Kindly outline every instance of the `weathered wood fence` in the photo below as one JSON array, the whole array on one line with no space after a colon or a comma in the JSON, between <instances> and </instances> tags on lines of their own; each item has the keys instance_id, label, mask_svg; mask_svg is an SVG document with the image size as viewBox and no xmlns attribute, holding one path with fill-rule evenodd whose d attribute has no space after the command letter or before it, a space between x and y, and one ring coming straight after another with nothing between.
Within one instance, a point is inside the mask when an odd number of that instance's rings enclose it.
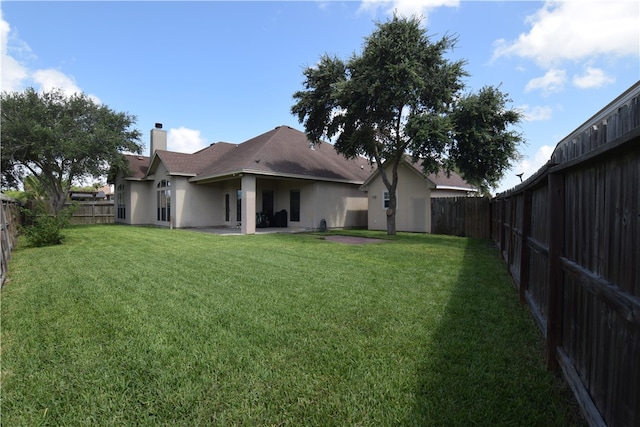
<instances>
[{"instance_id":1,"label":"weathered wood fence","mask_svg":"<svg viewBox=\"0 0 640 427\"><path fill-rule=\"evenodd\" d=\"M4 284L7 274L7 265L14 247L17 241L18 230L20 218L19 207L18 202L0 193L1 202L0 225L0 244L1 248L0 271L0 287Z\"/></svg>"},{"instance_id":2,"label":"weathered wood fence","mask_svg":"<svg viewBox=\"0 0 640 427\"><path fill-rule=\"evenodd\" d=\"M110 224L114 223L114 201L80 201L73 203L77 208L70 219L70 223L73 225L100 224ZM69 203L64 205L67 207L72 205Z\"/></svg>"},{"instance_id":3,"label":"weathered wood fence","mask_svg":"<svg viewBox=\"0 0 640 427\"><path fill-rule=\"evenodd\" d=\"M561 368L591 426L640 426L640 251L638 247L640 238L640 81L632 87L557 145L550 161L526 182L494 198L491 204L492 218L492 237L498 246L518 287L521 300L528 303L546 340L547 364L550 369Z\"/></svg>"},{"instance_id":4,"label":"weathered wood fence","mask_svg":"<svg viewBox=\"0 0 640 427\"><path fill-rule=\"evenodd\" d=\"M441 197L431 199L431 232L434 234L442 234L486 239L490 239L491 222L490 211L490 201L488 198L476 197Z\"/></svg>"}]
</instances>

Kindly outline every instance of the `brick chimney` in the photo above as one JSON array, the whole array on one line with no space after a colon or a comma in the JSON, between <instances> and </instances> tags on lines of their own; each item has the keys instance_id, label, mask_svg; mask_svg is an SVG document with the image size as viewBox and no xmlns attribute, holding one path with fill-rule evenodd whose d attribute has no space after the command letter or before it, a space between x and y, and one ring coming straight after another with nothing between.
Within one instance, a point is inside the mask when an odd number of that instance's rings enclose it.
<instances>
[{"instance_id":1,"label":"brick chimney","mask_svg":"<svg viewBox=\"0 0 640 427\"><path fill-rule=\"evenodd\" d=\"M162 123L155 123L155 127L150 131L150 156L152 156L156 150L167 150L167 132L162 129Z\"/></svg>"}]
</instances>

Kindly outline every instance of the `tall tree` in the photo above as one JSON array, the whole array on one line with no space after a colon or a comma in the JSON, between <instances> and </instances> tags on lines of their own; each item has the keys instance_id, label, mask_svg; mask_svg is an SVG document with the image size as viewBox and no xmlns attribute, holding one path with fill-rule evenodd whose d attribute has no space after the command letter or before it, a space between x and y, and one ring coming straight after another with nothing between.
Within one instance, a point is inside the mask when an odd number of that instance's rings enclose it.
<instances>
[{"instance_id":1,"label":"tall tree","mask_svg":"<svg viewBox=\"0 0 640 427\"><path fill-rule=\"evenodd\" d=\"M457 38L447 35L433 42L417 18L402 18L394 15L388 22L376 24L377 29L365 40L361 54L355 54L347 61L324 54L317 65L304 70L304 90L292 94L296 102L290 110L304 125L307 137L316 144L324 138L333 140L336 151L347 157L365 156L375 165L389 194L389 208L387 212L387 233L395 235L396 190L398 183L398 168L403 157L410 154L413 161L422 160L424 174L455 169L470 182L484 188L495 186L510 163L518 157L517 145L523 141L519 134L508 130L508 126L520 121L520 112L506 109L507 97L494 87L485 87L477 94L464 94L465 60L451 61L445 55L456 46Z\"/></svg>"},{"instance_id":2,"label":"tall tree","mask_svg":"<svg viewBox=\"0 0 640 427\"><path fill-rule=\"evenodd\" d=\"M104 105L99 105L83 93L66 97L61 90L39 93L31 87L22 92L2 92L1 133L2 188L16 188L28 173L36 178L48 196L56 214L62 209L70 191L71 185L89 177L97 178L106 175L111 167L127 168L122 151L141 153L143 147L139 142L141 133L132 127L135 123L135 116L115 111Z\"/></svg>"}]
</instances>

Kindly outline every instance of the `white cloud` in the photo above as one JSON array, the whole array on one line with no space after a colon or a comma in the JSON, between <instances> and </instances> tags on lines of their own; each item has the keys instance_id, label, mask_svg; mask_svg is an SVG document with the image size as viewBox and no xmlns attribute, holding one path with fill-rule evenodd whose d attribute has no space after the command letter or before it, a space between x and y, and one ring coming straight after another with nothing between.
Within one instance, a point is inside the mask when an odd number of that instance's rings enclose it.
<instances>
[{"instance_id":1,"label":"white cloud","mask_svg":"<svg viewBox=\"0 0 640 427\"><path fill-rule=\"evenodd\" d=\"M73 78L54 68L33 70L23 63L35 57L27 43L21 40L11 28L10 24L3 19L0 11L0 38L1 84L0 89L9 92L22 90L27 86L32 86L41 91L50 91L55 88L61 89L67 97L75 93L83 93ZM102 103L96 95L86 95L97 103Z\"/></svg>"},{"instance_id":2,"label":"white cloud","mask_svg":"<svg viewBox=\"0 0 640 427\"><path fill-rule=\"evenodd\" d=\"M626 56L638 56L640 51L640 3L636 0L619 0L609 1L599 0L571 1L549 0L534 14L527 18L527 23L531 24L530 32L520 34L517 40L508 42L502 38L495 43L494 58L513 55L531 59L544 68L552 67L566 60L582 60L599 55Z\"/></svg>"},{"instance_id":3,"label":"white cloud","mask_svg":"<svg viewBox=\"0 0 640 427\"><path fill-rule=\"evenodd\" d=\"M75 93L81 92L80 88L75 83L74 79L55 69L41 69L43 70L38 70L32 73L32 78L35 83L37 83L42 91L50 91L57 88L61 89L65 95L69 96Z\"/></svg>"},{"instance_id":4,"label":"white cloud","mask_svg":"<svg viewBox=\"0 0 640 427\"><path fill-rule=\"evenodd\" d=\"M584 74L580 76L576 74L573 78L573 84L580 89L597 88L610 84L615 82L615 78L608 75L601 69L597 68L587 67L587 68Z\"/></svg>"},{"instance_id":5,"label":"white cloud","mask_svg":"<svg viewBox=\"0 0 640 427\"><path fill-rule=\"evenodd\" d=\"M536 152L532 158L525 158L514 165L507 173L497 189L497 194L508 190L516 186L521 183L520 179L517 175L522 173L522 181L526 180L534 174L549 161L553 152L555 147L547 145L542 145Z\"/></svg>"},{"instance_id":6,"label":"white cloud","mask_svg":"<svg viewBox=\"0 0 640 427\"><path fill-rule=\"evenodd\" d=\"M523 111L524 119L529 122L538 121L550 120L552 117L553 108L546 106L535 106L531 107L525 104L518 108Z\"/></svg>"},{"instance_id":7,"label":"white cloud","mask_svg":"<svg viewBox=\"0 0 640 427\"><path fill-rule=\"evenodd\" d=\"M557 69L550 69L544 76L532 79L527 84L525 88L525 92L529 92L535 90L541 90L545 96L549 94L562 91L567 79L565 70Z\"/></svg>"},{"instance_id":8,"label":"white cloud","mask_svg":"<svg viewBox=\"0 0 640 427\"><path fill-rule=\"evenodd\" d=\"M83 92L77 85L72 77L68 76L60 71L55 69L43 69L41 70L36 70L31 76L33 80L39 87L40 91L47 92L56 89L61 89L65 96L69 97L74 94L79 94ZM101 100L95 95L88 94L87 96L97 104L101 104Z\"/></svg>"},{"instance_id":9,"label":"white cloud","mask_svg":"<svg viewBox=\"0 0 640 427\"><path fill-rule=\"evenodd\" d=\"M23 85L23 81L28 77L26 70L13 58L3 53L0 61L2 65L0 73L1 73L0 88L4 91L13 92L21 89Z\"/></svg>"},{"instance_id":10,"label":"white cloud","mask_svg":"<svg viewBox=\"0 0 640 427\"><path fill-rule=\"evenodd\" d=\"M28 76L27 69L11 56L9 54L10 47L9 40L11 33L11 26L2 17L2 13L0 10L0 62L2 65L0 73L0 88L1 90L10 92L18 90L22 87L22 83Z\"/></svg>"},{"instance_id":11,"label":"white cloud","mask_svg":"<svg viewBox=\"0 0 640 427\"><path fill-rule=\"evenodd\" d=\"M540 169L544 165L549 161L553 152L555 148L554 146L542 145L536 152L532 158L526 158L519 162L515 168L519 170L524 173L523 180L532 175Z\"/></svg>"},{"instance_id":12,"label":"white cloud","mask_svg":"<svg viewBox=\"0 0 640 427\"><path fill-rule=\"evenodd\" d=\"M380 8L384 8L386 14L393 14L394 12L405 17L420 16L427 20L430 11L439 7L458 7L461 0L362 0L359 11L370 11L374 13Z\"/></svg>"},{"instance_id":13,"label":"white cloud","mask_svg":"<svg viewBox=\"0 0 640 427\"><path fill-rule=\"evenodd\" d=\"M202 137L200 131L183 127L171 128L168 133L167 140L168 148L172 151L187 153L193 153L209 145L204 137Z\"/></svg>"}]
</instances>

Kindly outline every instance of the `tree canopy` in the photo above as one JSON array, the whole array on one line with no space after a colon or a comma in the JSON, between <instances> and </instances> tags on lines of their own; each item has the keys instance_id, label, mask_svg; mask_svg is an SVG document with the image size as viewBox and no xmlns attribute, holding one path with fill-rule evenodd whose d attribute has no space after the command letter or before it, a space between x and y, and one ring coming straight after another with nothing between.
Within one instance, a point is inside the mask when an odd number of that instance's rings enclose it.
<instances>
[{"instance_id":1,"label":"tree canopy","mask_svg":"<svg viewBox=\"0 0 640 427\"><path fill-rule=\"evenodd\" d=\"M139 142L141 134L134 126L136 120L135 116L115 111L104 105L99 105L83 93L66 97L61 90L38 93L31 87L22 92L2 93L1 133L2 188L16 188L28 174L36 178L49 198L56 214L62 209L73 184L90 177L98 178L106 175L112 167L127 168L122 152L141 153L143 147Z\"/></svg>"},{"instance_id":2,"label":"tree canopy","mask_svg":"<svg viewBox=\"0 0 640 427\"><path fill-rule=\"evenodd\" d=\"M398 181L398 168L402 159L408 156L414 161L422 160L423 173L456 170L470 183L484 189L495 187L512 161L518 158L518 145L523 141L522 136L508 127L521 119L521 113L505 108L509 98L496 87L486 86L476 94L464 93L465 60L451 61L446 54L454 49L458 38L447 35L434 42L421 25L420 19L394 16L390 21L376 24L377 29L365 39L361 54L353 54L347 61L324 54L317 65L304 69L304 89L293 94L295 103L290 110L304 126L308 139L317 144L324 138L334 141L336 151L347 157L365 156L376 165L390 197L387 215L387 232L395 235L396 190Z\"/></svg>"}]
</instances>

